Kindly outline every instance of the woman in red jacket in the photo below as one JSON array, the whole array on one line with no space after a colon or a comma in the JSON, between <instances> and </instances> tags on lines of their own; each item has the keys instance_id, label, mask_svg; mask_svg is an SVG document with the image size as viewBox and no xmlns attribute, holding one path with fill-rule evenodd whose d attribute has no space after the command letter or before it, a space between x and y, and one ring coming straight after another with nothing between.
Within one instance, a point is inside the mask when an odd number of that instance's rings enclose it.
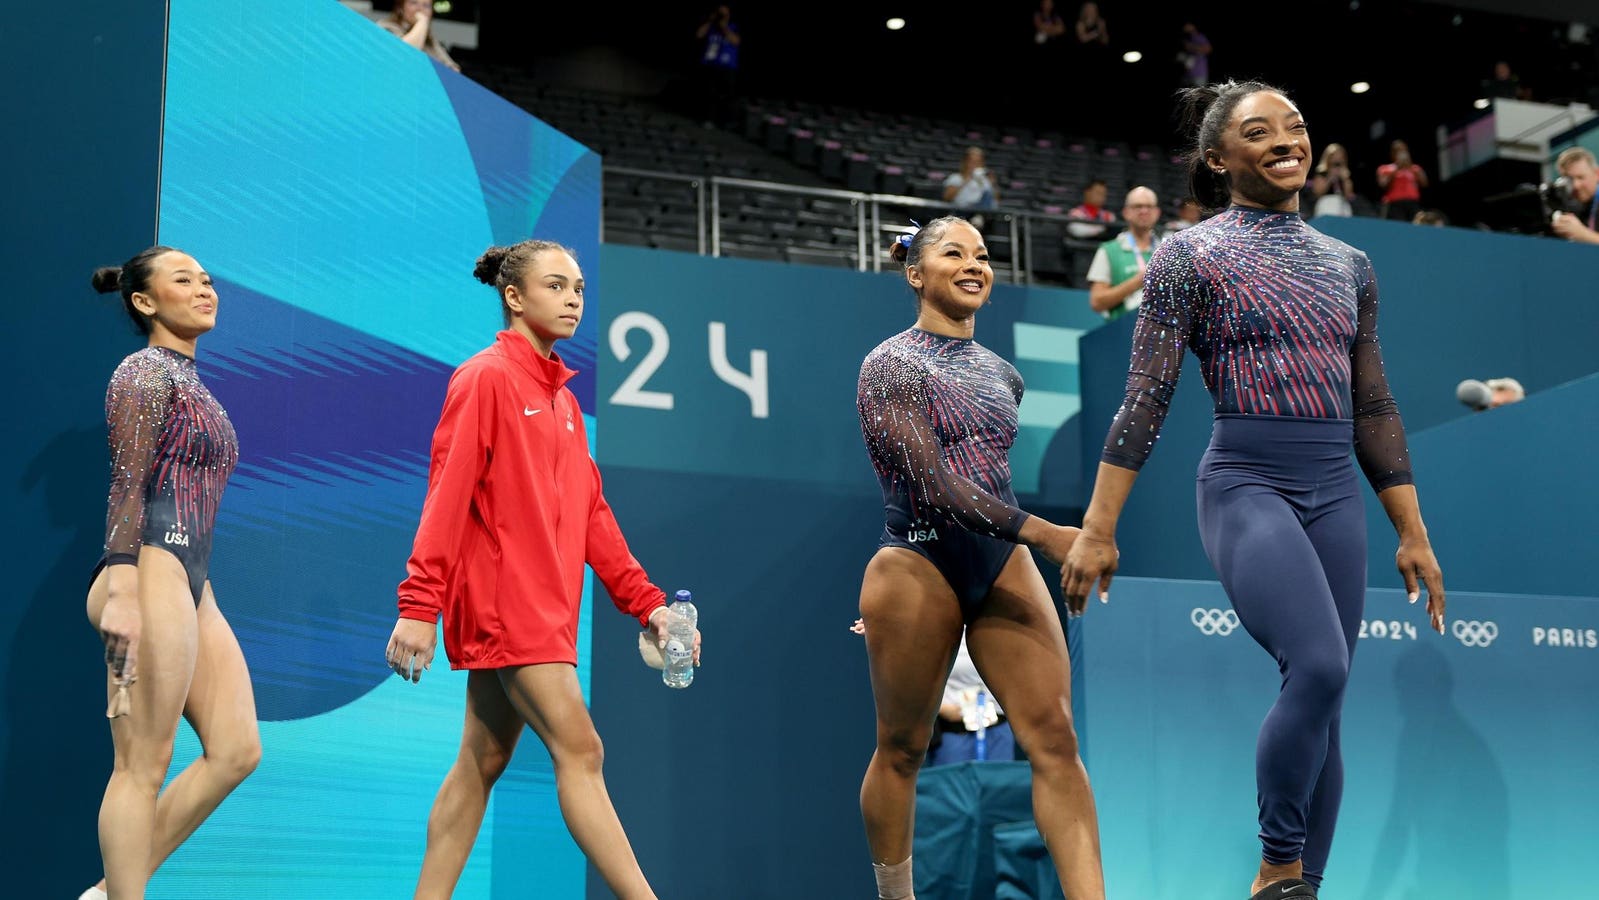
<instances>
[{"instance_id":1,"label":"woman in red jacket","mask_svg":"<svg viewBox=\"0 0 1599 900\"><path fill-rule=\"evenodd\" d=\"M574 375L553 351L555 341L573 336L583 312L583 276L570 250L550 241L530 240L508 247L490 247L477 262L474 275L498 290L509 327L451 377L432 447L429 483L406 580L398 588L400 616L386 651L390 668L414 682L432 662L440 613L451 667L469 669L466 718L460 753L437 795L429 820L427 846L416 898L449 898L462 871L484 815L489 791L508 763L524 725L531 726L551 754L562 814L575 841L619 898L653 898L602 782L602 750L575 672L577 626L586 561L620 608L665 642L665 598L631 554L601 490L600 474L589 453L581 409L565 383Z\"/></svg>"}]
</instances>

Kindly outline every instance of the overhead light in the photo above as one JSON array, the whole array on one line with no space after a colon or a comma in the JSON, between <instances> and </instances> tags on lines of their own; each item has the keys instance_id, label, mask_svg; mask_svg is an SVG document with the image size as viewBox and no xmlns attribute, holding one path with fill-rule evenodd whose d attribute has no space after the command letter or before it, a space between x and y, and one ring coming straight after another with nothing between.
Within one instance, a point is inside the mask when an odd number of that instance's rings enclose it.
<instances>
[{"instance_id":1,"label":"overhead light","mask_svg":"<svg viewBox=\"0 0 1599 900\"><path fill-rule=\"evenodd\" d=\"M1367 92L1371 89L1371 85L1365 81L1359 81L1352 84L1350 87L1351 92L1358 94L1363 94Z\"/></svg>"},{"instance_id":2,"label":"overhead light","mask_svg":"<svg viewBox=\"0 0 1599 900\"><path fill-rule=\"evenodd\" d=\"M891 17L886 22L886 28L891 31L895 31L902 30L906 24L906 20L901 17Z\"/></svg>"},{"instance_id":3,"label":"overhead light","mask_svg":"<svg viewBox=\"0 0 1599 900\"><path fill-rule=\"evenodd\" d=\"M1125 63L1136 63L1142 60L1142 55L1140 51L1134 50L1124 52L1123 59Z\"/></svg>"},{"instance_id":4,"label":"overhead light","mask_svg":"<svg viewBox=\"0 0 1599 900\"><path fill-rule=\"evenodd\" d=\"M1487 98L1479 98L1473 102L1473 107L1480 110L1489 108L1491 105L1491 101Z\"/></svg>"}]
</instances>

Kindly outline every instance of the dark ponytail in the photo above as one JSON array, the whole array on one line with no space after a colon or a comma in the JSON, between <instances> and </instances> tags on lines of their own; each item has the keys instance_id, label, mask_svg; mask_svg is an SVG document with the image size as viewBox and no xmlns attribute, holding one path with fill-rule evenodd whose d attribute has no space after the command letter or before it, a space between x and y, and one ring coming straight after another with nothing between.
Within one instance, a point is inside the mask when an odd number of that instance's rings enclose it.
<instances>
[{"instance_id":1,"label":"dark ponytail","mask_svg":"<svg viewBox=\"0 0 1599 900\"><path fill-rule=\"evenodd\" d=\"M176 252L175 248L158 245L144 250L120 266L100 267L93 272L90 283L96 291L103 294L120 292L127 313L141 334L148 335L151 331L151 320L133 304L132 297L134 293L148 293L155 260L165 253Z\"/></svg>"},{"instance_id":2,"label":"dark ponytail","mask_svg":"<svg viewBox=\"0 0 1599 900\"><path fill-rule=\"evenodd\" d=\"M1206 161L1206 151L1220 150L1222 133L1230 120L1237 105L1245 98L1259 92L1272 92L1288 96L1280 89L1259 81L1230 81L1201 85L1180 90L1178 111L1181 131L1195 136L1185 162L1189 168L1190 191L1203 208L1212 210L1225 207L1231 203L1231 184L1229 176L1214 171Z\"/></svg>"},{"instance_id":3,"label":"dark ponytail","mask_svg":"<svg viewBox=\"0 0 1599 900\"><path fill-rule=\"evenodd\" d=\"M509 286L522 284L529 268L540 253L549 250L562 251L576 260L576 254L572 249L551 240L528 239L512 245L488 247L476 261L473 272L475 278L484 284L494 287L501 298L502 311L508 324L512 316L509 307L504 305L504 291Z\"/></svg>"}]
</instances>

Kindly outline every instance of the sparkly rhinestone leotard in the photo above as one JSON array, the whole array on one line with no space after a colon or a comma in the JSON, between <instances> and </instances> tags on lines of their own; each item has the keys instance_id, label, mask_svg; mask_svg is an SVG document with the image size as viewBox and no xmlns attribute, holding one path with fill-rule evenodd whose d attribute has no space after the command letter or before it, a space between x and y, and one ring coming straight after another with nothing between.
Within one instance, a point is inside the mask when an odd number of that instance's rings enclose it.
<instances>
[{"instance_id":1,"label":"sparkly rhinestone leotard","mask_svg":"<svg viewBox=\"0 0 1599 900\"><path fill-rule=\"evenodd\" d=\"M1016 507L1007 456L1016 436L1023 381L1014 367L973 340L942 336L913 328L885 340L864 359L858 384L858 408L864 437L883 491L886 523L880 546L905 547L925 557L942 573L967 611L984 598L1013 550L1028 514Z\"/></svg>"},{"instance_id":2,"label":"sparkly rhinestone leotard","mask_svg":"<svg viewBox=\"0 0 1599 900\"><path fill-rule=\"evenodd\" d=\"M1313 229L1295 213L1235 206L1163 242L1149 264L1124 401L1106 438L1102 462L1137 471L1155 443L1179 376L1185 348L1193 350L1214 400L1216 427L1198 472L1197 505L1201 539L1242 625L1278 661L1282 691L1263 724L1257 744L1257 795L1263 859L1273 863L1302 862L1305 881L1320 886L1332 843L1343 783L1340 735L1341 707L1367 587L1366 521L1350 450L1377 492L1412 482L1404 430L1384 372L1376 325L1378 302L1375 274L1366 254Z\"/></svg>"},{"instance_id":3,"label":"sparkly rhinestone leotard","mask_svg":"<svg viewBox=\"0 0 1599 900\"><path fill-rule=\"evenodd\" d=\"M111 463L111 476L104 550L95 572L110 564L138 564L140 548L146 543L172 552L185 568L195 604L200 602L207 575L216 512L226 482L238 460L237 436L223 408L200 381L194 359L164 347L148 347L125 358L111 378L105 400Z\"/></svg>"}]
</instances>

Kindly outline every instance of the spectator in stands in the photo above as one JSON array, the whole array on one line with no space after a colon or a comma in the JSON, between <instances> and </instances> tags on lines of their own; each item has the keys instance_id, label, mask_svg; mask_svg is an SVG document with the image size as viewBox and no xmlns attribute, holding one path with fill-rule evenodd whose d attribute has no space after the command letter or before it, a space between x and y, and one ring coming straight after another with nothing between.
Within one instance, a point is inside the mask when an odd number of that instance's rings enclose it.
<instances>
[{"instance_id":1,"label":"spectator in stands","mask_svg":"<svg viewBox=\"0 0 1599 900\"><path fill-rule=\"evenodd\" d=\"M396 0L392 14L378 22L380 26L413 47L426 53L435 60L455 71L459 71L460 67L450 56L443 45L431 34L431 22L434 12L431 0Z\"/></svg>"},{"instance_id":2,"label":"spectator in stands","mask_svg":"<svg viewBox=\"0 0 1599 900\"><path fill-rule=\"evenodd\" d=\"M1495 64L1493 77L1483 81L1482 96L1493 99L1523 99L1523 91L1518 78L1513 72L1508 62L1500 61Z\"/></svg>"},{"instance_id":3,"label":"spectator in stands","mask_svg":"<svg viewBox=\"0 0 1599 900\"><path fill-rule=\"evenodd\" d=\"M1182 83L1186 87L1208 83L1208 57L1212 51L1212 46L1207 37L1199 31L1194 23L1188 22L1183 25L1183 49L1178 58L1184 68Z\"/></svg>"},{"instance_id":4,"label":"spectator in stands","mask_svg":"<svg viewBox=\"0 0 1599 900\"><path fill-rule=\"evenodd\" d=\"M1421 190L1429 186L1425 171L1412 160L1406 142L1402 140L1394 140L1390 147L1391 162L1378 167L1377 178L1379 187L1384 191L1382 218L1410 222L1420 209Z\"/></svg>"},{"instance_id":5,"label":"spectator in stands","mask_svg":"<svg viewBox=\"0 0 1599 900\"><path fill-rule=\"evenodd\" d=\"M1082 202L1068 212L1068 216L1089 221L1102 222L1114 222L1114 215L1104 207L1108 197L1108 186L1104 180L1096 178L1089 181L1084 187Z\"/></svg>"},{"instance_id":6,"label":"spectator in stands","mask_svg":"<svg viewBox=\"0 0 1599 900\"><path fill-rule=\"evenodd\" d=\"M1107 23L1100 13L1097 2L1084 2L1081 7L1075 28L1078 41L1082 44L1091 44L1108 45L1109 41Z\"/></svg>"},{"instance_id":7,"label":"spectator in stands","mask_svg":"<svg viewBox=\"0 0 1599 900\"><path fill-rule=\"evenodd\" d=\"M1425 209L1418 212L1412 220L1412 224L1430 226L1441 227L1447 225L1447 218L1441 211L1430 209Z\"/></svg>"},{"instance_id":8,"label":"spectator in stands","mask_svg":"<svg viewBox=\"0 0 1599 900\"><path fill-rule=\"evenodd\" d=\"M986 168L984 153L980 147L971 146L964 152L960 172L949 174L944 183L943 199L962 210L975 209L993 209L997 207L998 195L991 176Z\"/></svg>"},{"instance_id":9,"label":"spectator in stands","mask_svg":"<svg viewBox=\"0 0 1599 900\"><path fill-rule=\"evenodd\" d=\"M1091 309L1109 319L1113 320L1138 308L1142 301L1146 264L1161 238L1154 232L1160 211L1157 195L1150 188L1139 186L1128 192L1123 209L1123 217L1129 227L1113 240L1107 241L1097 249L1087 273Z\"/></svg>"},{"instance_id":10,"label":"spectator in stands","mask_svg":"<svg viewBox=\"0 0 1599 900\"><path fill-rule=\"evenodd\" d=\"M1196 224L1202 220L1202 210L1198 201L1190 196L1182 199L1179 204L1176 217L1165 224L1164 229L1168 236Z\"/></svg>"},{"instance_id":11,"label":"spectator in stands","mask_svg":"<svg viewBox=\"0 0 1599 900\"><path fill-rule=\"evenodd\" d=\"M1067 216L1082 222L1067 225L1067 232L1073 237L1081 239L1093 239L1102 237L1108 230L1105 223L1111 223L1115 221L1114 215L1104 207L1108 196L1108 187L1104 181L1096 178L1088 182L1083 189L1083 198L1080 204L1068 211Z\"/></svg>"},{"instance_id":12,"label":"spectator in stands","mask_svg":"<svg viewBox=\"0 0 1599 900\"><path fill-rule=\"evenodd\" d=\"M1322 157L1311 178L1309 185L1313 200L1310 218L1325 216L1352 216L1355 193L1347 152L1340 144L1330 143L1323 150ZM1306 208L1302 200L1301 209Z\"/></svg>"},{"instance_id":13,"label":"spectator in stands","mask_svg":"<svg viewBox=\"0 0 1599 900\"><path fill-rule=\"evenodd\" d=\"M701 43L699 65L708 126L727 125L731 117L731 105L736 94L741 37L737 28L731 21L730 6L720 5L709 14L696 30L696 37Z\"/></svg>"},{"instance_id":14,"label":"spectator in stands","mask_svg":"<svg viewBox=\"0 0 1599 900\"><path fill-rule=\"evenodd\" d=\"M1581 147L1572 147L1561 152L1556 161L1556 169L1570 186L1570 195L1580 212L1554 212L1550 225L1554 234L1571 241L1599 245L1599 232L1596 228L1596 217L1599 213L1599 173L1593 152Z\"/></svg>"},{"instance_id":15,"label":"spectator in stands","mask_svg":"<svg viewBox=\"0 0 1599 900\"><path fill-rule=\"evenodd\" d=\"M1035 31L1035 43L1042 45L1062 36L1066 31L1066 26L1063 19L1055 9L1054 0L1042 0L1033 15L1033 24Z\"/></svg>"}]
</instances>

